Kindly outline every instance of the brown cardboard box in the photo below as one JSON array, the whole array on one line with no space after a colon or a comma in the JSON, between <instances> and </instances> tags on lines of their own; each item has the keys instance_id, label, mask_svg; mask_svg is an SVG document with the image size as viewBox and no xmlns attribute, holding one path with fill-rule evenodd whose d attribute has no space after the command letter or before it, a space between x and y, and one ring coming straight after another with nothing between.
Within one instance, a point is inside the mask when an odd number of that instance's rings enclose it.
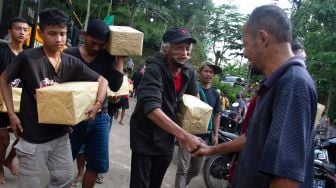
<instances>
[{"instance_id":1,"label":"brown cardboard box","mask_svg":"<svg viewBox=\"0 0 336 188\"><path fill-rule=\"evenodd\" d=\"M67 83L58 84L35 90L36 94L38 115L38 123L52 124L71 125L75 125L87 118L85 112L89 106L95 103L98 89L98 82L69 82Z\"/></svg>"},{"instance_id":2,"label":"brown cardboard box","mask_svg":"<svg viewBox=\"0 0 336 188\"><path fill-rule=\"evenodd\" d=\"M13 87L12 90L13 101L14 109L15 112L20 112L20 105L22 90L22 88L17 88ZM7 112L7 109L4 101L1 94L0 95L0 112Z\"/></svg>"},{"instance_id":3,"label":"brown cardboard box","mask_svg":"<svg viewBox=\"0 0 336 188\"><path fill-rule=\"evenodd\" d=\"M180 126L188 132L192 134L203 134L207 133L208 127L212 112L212 107L207 104L196 97L191 95L184 94L182 98L182 101L179 107L180 108L177 114L178 121Z\"/></svg>"},{"instance_id":4,"label":"brown cardboard box","mask_svg":"<svg viewBox=\"0 0 336 188\"><path fill-rule=\"evenodd\" d=\"M128 77L126 76L123 77L123 82L119 90L115 92L111 91L108 87L107 96L109 97L118 96L129 95L130 90L129 86Z\"/></svg>"},{"instance_id":5,"label":"brown cardboard box","mask_svg":"<svg viewBox=\"0 0 336 188\"><path fill-rule=\"evenodd\" d=\"M141 32L137 30L130 27L124 26L110 26L110 37L107 46L107 50L111 55L126 56L142 55L143 43L144 34Z\"/></svg>"},{"instance_id":6,"label":"brown cardboard box","mask_svg":"<svg viewBox=\"0 0 336 188\"><path fill-rule=\"evenodd\" d=\"M315 128L319 125L322 114L325 109L325 106L319 103L317 103L317 108L315 120L314 125Z\"/></svg>"}]
</instances>

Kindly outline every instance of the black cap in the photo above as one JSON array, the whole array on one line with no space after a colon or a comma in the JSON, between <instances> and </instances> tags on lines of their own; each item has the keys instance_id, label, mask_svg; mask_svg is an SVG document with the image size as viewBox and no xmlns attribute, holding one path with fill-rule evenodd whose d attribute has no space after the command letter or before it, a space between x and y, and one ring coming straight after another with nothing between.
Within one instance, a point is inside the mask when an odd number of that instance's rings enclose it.
<instances>
[{"instance_id":1,"label":"black cap","mask_svg":"<svg viewBox=\"0 0 336 188\"><path fill-rule=\"evenodd\" d=\"M197 41L193 38L192 37L187 29L181 28L174 28L165 32L162 38L163 42L176 43L178 43L190 41L190 42L195 44L196 42Z\"/></svg>"},{"instance_id":2,"label":"black cap","mask_svg":"<svg viewBox=\"0 0 336 188\"><path fill-rule=\"evenodd\" d=\"M206 61L207 62L203 62L201 65L200 70L202 70L203 69L205 65L210 67L214 70L214 74L221 74L222 72L222 70L219 66L212 64L211 63Z\"/></svg>"},{"instance_id":3,"label":"black cap","mask_svg":"<svg viewBox=\"0 0 336 188\"><path fill-rule=\"evenodd\" d=\"M90 20L87 27L86 33L92 37L106 41L108 40L110 32L109 28L103 21L98 19L93 19L95 20Z\"/></svg>"}]
</instances>

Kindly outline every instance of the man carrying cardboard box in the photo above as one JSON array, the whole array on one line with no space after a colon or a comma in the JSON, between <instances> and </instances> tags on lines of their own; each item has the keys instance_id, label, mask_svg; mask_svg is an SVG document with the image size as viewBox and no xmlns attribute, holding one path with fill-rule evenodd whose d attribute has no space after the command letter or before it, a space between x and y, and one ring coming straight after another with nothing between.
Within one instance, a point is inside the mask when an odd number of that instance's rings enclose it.
<instances>
[{"instance_id":1,"label":"man carrying cardboard box","mask_svg":"<svg viewBox=\"0 0 336 188\"><path fill-rule=\"evenodd\" d=\"M81 180L85 187L93 187L95 183L96 178L98 183L103 183L103 176L100 174L98 179L98 173L107 173L109 166L109 154L108 150L109 144L109 133L111 125L111 118L107 112L108 110L108 105L107 98L105 98L102 109L98 114L95 119L82 122L75 126L73 131L70 136L73 158L77 158L78 174L74 181L73 185L78 185ZM78 58L91 69L100 74L109 81L109 86L112 91L117 91L123 83L123 69L124 57L120 56L113 56L108 53L104 47L109 37L110 33L109 27L102 20L90 20L88 24L87 29L83 34L84 44L77 47L67 48L64 52ZM84 173L84 169L85 161L87 161L85 175Z\"/></svg>"},{"instance_id":2,"label":"man carrying cardboard box","mask_svg":"<svg viewBox=\"0 0 336 188\"><path fill-rule=\"evenodd\" d=\"M147 64L145 73L137 90L137 103L130 121L130 144L132 152L130 188L138 188L161 187L162 180L171 161L174 148L174 139L177 138L188 151L192 153L196 151L201 144L201 139L187 132L178 125L176 116L178 104L181 99L183 94L190 94L196 96L198 92L195 75L195 71L188 65L188 61L191 57L192 44L196 43L196 41L185 28L174 28L166 32L163 36L163 40L164 44L163 53L159 53L153 57L149 57L146 61Z\"/></svg>"},{"instance_id":3,"label":"man carrying cardboard box","mask_svg":"<svg viewBox=\"0 0 336 188\"><path fill-rule=\"evenodd\" d=\"M67 54L61 52L65 45L67 33L67 23L68 17L64 12L58 9L52 8L40 12L39 17L39 24L41 29L39 33L42 38L44 43L42 47L37 48L24 51L18 55L14 62L8 66L0 78L0 83L1 89L8 111L11 126L15 135L20 137L18 144L15 146L19 162L19 169L18 187L37 187L41 186L41 174L47 165L51 177L47 187L69 187L73 179L74 171L69 138L68 134L69 130L68 126L45 124L43 125L38 123L37 107L35 95L38 88L50 85L55 82L82 81L98 81L99 83L96 101L93 105L88 108L86 112L89 118L95 118L96 114L101 108L106 95L107 80L87 67L76 58ZM14 78L21 78L22 82L22 91L20 120L14 112L10 81Z\"/></svg>"},{"instance_id":4,"label":"man carrying cardboard box","mask_svg":"<svg viewBox=\"0 0 336 188\"><path fill-rule=\"evenodd\" d=\"M212 81L215 75L222 72L221 68L208 62L204 62L201 66L199 70L199 91L200 99L210 105L213 109L212 114L208 127L208 134L195 135L202 138L209 145L218 143L218 131L220 122L220 118L219 114L221 110L220 98L219 94L212 86ZM196 157L192 156L184 147L178 146L178 164L175 181L175 188L184 188L190 183L191 179L197 176L202 168L204 163L205 158L204 156Z\"/></svg>"},{"instance_id":5,"label":"man carrying cardboard box","mask_svg":"<svg viewBox=\"0 0 336 188\"><path fill-rule=\"evenodd\" d=\"M28 35L29 25L25 19L16 17L9 21L8 29L8 33L10 36L11 40L8 44L6 43L0 43L0 75L10 63L12 63L15 58L19 52L23 51L23 45ZM10 139L9 134L7 127L9 124L9 116L5 113L0 113L0 184L5 183L4 171L3 166L8 167L13 175L17 175L17 170L13 162L16 154L14 148L12 148L8 156L5 161L6 154L6 150L9 144ZM13 146L17 143L18 139L16 139Z\"/></svg>"}]
</instances>

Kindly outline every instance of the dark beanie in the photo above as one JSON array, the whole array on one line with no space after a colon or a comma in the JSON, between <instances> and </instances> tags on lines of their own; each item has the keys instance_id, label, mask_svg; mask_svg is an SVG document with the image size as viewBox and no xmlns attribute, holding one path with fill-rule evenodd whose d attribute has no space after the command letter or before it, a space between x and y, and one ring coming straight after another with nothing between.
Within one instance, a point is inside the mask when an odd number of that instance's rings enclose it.
<instances>
[{"instance_id":1,"label":"dark beanie","mask_svg":"<svg viewBox=\"0 0 336 188\"><path fill-rule=\"evenodd\" d=\"M106 41L108 40L110 32L109 28L103 21L98 19L93 19L95 20L90 20L87 27L86 33L92 37Z\"/></svg>"}]
</instances>

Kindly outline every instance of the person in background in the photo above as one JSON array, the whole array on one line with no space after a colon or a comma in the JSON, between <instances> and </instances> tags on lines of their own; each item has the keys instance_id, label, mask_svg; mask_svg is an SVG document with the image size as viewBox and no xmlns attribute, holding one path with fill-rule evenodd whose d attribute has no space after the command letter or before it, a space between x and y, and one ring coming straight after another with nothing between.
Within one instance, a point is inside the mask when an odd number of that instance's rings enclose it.
<instances>
[{"instance_id":1,"label":"person in background","mask_svg":"<svg viewBox=\"0 0 336 188\"><path fill-rule=\"evenodd\" d=\"M103 183L104 181L102 174L107 172L109 167L109 134L112 122L108 112L108 101L106 96L102 103L102 108L94 120L84 121L73 127L73 131L70 136L73 158L77 158L78 174L73 184L74 186L78 185L80 181L83 181L83 186L87 188L94 186L95 182L99 183ZM65 49L64 52L78 58L84 64L94 71L101 75L109 81L109 88L113 91L117 91L121 86L123 79L123 69L124 57L110 55L104 48L110 35L109 27L101 20L95 19L89 21L87 29L83 34L84 44L79 46ZM85 161L87 162L84 174L83 173Z\"/></svg>"},{"instance_id":2,"label":"person in background","mask_svg":"<svg viewBox=\"0 0 336 188\"><path fill-rule=\"evenodd\" d=\"M227 95L226 91L221 91L221 99L220 97L221 103L221 110L223 111L229 109L230 109L230 102L227 96Z\"/></svg>"},{"instance_id":3,"label":"person in background","mask_svg":"<svg viewBox=\"0 0 336 188\"><path fill-rule=\"evenodd\" d=\"M202 139L187 132L177 124L177 110L183 94L198 95L195 72L187 62L191 57L192 45L197 41L190 35L189 31L183 28L174 28L166 31L163 36L163 53L159 53L152 57L147 58L146 63L146 70L140 83L137 89L137 102L130 121L130 145L132 152L131 167L130 188L160 188L163 178L172 159L175 137L189 152L194 153L201 146Z\"/></svg>"},{"instance_id":4,"label":"person in background","mask_svg":"<svg viewBox=\"0 0 336 188\"><path fill-rule=\"evenodd\" d=\"M212 107L213 111L208 127L208 134L195 135L201 138L209 145L215 144L214 145L218 144L218 131L220 122L220 118L219 114L221 110L220 104L221 105L219 93L212 87L212 83L213 79L216 74L221 74L222 71L220 67L207 62L206 62L201 65L199 72L199 93L200 99L204 102L208 104ZM192 156L186 148L179 146L178 149L178 165L175 180L175 188L184 188L189 184L192 179L198 175L202 168L204 163L205 157L203 156L198 157Z\"/></svg>"},{"instance_id":5,"label":"person in background","mask_svg":"<svg viewBox=\"0 0 336 188\"><path fill-rule=\"evenodd\" d=\"M133 94L132 92L131 97L136 97L136 94L137 88L140 83L140 81L141 81L145 71L146 67L146 65L145 65L139 69L135 72L134 73L132 77L133 85Z\"/></svg>"},{"instance_id":6,"label":"person in background","mask_svg":"<svg viewBox=\"0 0 336 188\"><path fill-rule=\"evenodd\" d=\"M302 56L305 60L306 62L307 57L304 46L303 45L301 41L300 43L300 41L296 39L292 41L291 45L292 51L293 51L294 55L298 55Z\"/></svg>"},{"instance_id":7,"label":"person in background","mask_svg":"<svg viewBox=\"0 0 336 188\"><path fill-rule=\"evenodd\" d=\"M17 17L10 20L8 24L8 34L12 40L8 43L0 43L0 74L2 74L6 67L13 62L15 58L19 53L23 51L23 45L28 36L28 32L29 28L28 22L22 18ZM18 140L18 139L15 140L7 158L6 157L6 150L9 145L10 141L10 136L6 126L9 126L9 118L7 113L0 113L0 184L5 184L4 170L3 166L7 167L13 175L19 175L16 166L12 163L16 155L14 147ZM12 84L13 87L19 85L20 80L16 79Z\"/></svg>"},{"instance_id":8,"label":"person in background","mask_svg":"<svg viewBox=\"0 0 336 188\"><path fill-rule=\"evenodd\" d=\"M66 41L67 33L67 24L68 16L61 10L53 8L43 10L39 14L39 23L40 29L39 34L42 38L44 43L42 47L26 50L18 54L13 63L10 64L1 75L0 80L0 86L7 109L11 127L15 135L20 138L15 147L19 163L19 168L18 187L37 187L41 186L41 177L47 166L49 176L48 187L70 187L74 174L72 155L69 137L69 126L49 124L42 124L38 123L37 105L36 96L36 89L58 83L74 81L94 81L98 82L98 91L95 103L87 108L86 113L89 119L94 119L102 107L103 102L106 96L108 82L107 80L86 66L78 59L62 52ZM15 78L20 78L22 81L22 92L20 108L20 118L15 114L13 104L11 89L11 81Z\"/></svg>"},{"instance_id":9,"label":"person in background","mask_svg":"<svg viewBox=\"0 0 336 188\"><path fill-rule=\"evenodd\" d=\"M130 74L131 74L134 68L134 63L133 58L129 58L129 60L127 62L126 67L129 75Z\"/></svg>"},{"instance_id":10,"label":"person in background","mask_svg":"<svg viewBox=\"0 0 336 188\"><path fill-rule=\"evenodd\" d=\"M122 125L124 125L123 120L124 119L126 110L129 109L129 94L127 95L120 96L120 101L119 101L120 103L121 111L119 124ZM124 78L125 80L127 78L129 85L131 81L132 80L128 79L128 70L126 69L124 69ZM118 113L119 115L119 112Z\"/></svg>"}]
</instances>

